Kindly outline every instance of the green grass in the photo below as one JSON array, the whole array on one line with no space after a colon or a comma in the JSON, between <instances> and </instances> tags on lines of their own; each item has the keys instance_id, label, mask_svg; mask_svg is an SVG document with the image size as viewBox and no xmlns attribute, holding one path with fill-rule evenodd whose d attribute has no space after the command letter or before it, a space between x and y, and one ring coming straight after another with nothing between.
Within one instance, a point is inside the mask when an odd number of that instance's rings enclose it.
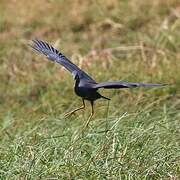
<instances>
[{"instance_id":1,"label":"green grass","mask_svg":"<svg viewBox=\"0 0 180 180\"><path fill-rule=\"evenodd\" d=\"M179 31L180 27L179 10L179 5L177 1L152 0L148 2L142 0L124 1L84 1L80 0L52 1L35 0L28 2L21 0L8 2L2 0L0 8L0 179L174 179L180 179L180 127L179 123L180 117L180 62L180 40ZM30 39L38 37L54 45L70 58L74 62L85 70L95 79L99 82L109 80L122 80L134 82L161 83L167 83L171 85L161 88L143 88L127 90L101 90L102 94L111 98L110 104L104 100L100 100L95 103L95 114L87 131L81 131L90 114L90 104L86 102L86 109L69 118L64 118L64 114L81 104L81 100L73 92L73 81L71 75L57 64L50 62L33 52L27 45Z\"/></svg>"}]
</instances>

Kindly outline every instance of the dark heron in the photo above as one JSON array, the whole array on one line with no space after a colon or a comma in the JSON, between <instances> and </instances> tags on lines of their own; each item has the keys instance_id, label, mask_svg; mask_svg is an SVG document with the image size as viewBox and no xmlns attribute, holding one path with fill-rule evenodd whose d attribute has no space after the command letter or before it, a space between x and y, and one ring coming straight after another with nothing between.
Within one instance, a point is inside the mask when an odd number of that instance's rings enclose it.
<instances>
[{"instance_id":1,"label":"dark heron","mask_svg":"<svg viewBox=\"0 0 180 180\"><path fill-rule=\"evenodd\" d=\"M98 91L99 88L112 89L126 88L143 87L158 87L163 85L161 84L153 84L137 83L120 81L104 82L98 83L93 79L86 73L74 64L66 57L60 52L56 49L47 43L43 41L37 39L33 39L32 42L31 47L38 52L45 55L49 60L54 61L60 64L66 68L67 70L71 72L75 82L74 90L76 94L82 98L83 105L81 107L77 108L70 112L65 115L68 116L76 112L77 111L85 108L85 100L86 100L90 101L92 110L90 115L86 124L87 127L90 121L90 120L94 113L94 107L93 109L94 101L101 98L108 100L110 100L110 99L101 95Z\"/></svg>"}]
</instances>

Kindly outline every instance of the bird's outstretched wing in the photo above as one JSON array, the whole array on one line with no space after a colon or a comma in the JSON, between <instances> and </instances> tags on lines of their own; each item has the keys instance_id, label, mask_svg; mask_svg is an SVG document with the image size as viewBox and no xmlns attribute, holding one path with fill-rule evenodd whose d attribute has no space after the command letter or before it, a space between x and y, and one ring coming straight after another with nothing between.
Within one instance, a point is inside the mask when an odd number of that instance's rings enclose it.
<instances>
[{"instance_id":1,"label":"bird's outstretched wing","mask_svg":"<svg viewBox=\"0 0 180 180\"><path fill-rule=\"evenodd\" d=\"M94 88L98 88L96 89L101 88L111 89L115 88L113 89L122 88L127 88L142 87L157 87L166 85L164 84L153 84L137 83L128 82L120 81L116 81L112 82L102 82L95 85Z\"/></svg>"},{"instance_id":2,"label":"bird's outstretched wing","mask_svg":"<svg viewBox=\"0 0 180 180\"><path fill-rule=\"evenodd\" d=\"M32 44L29 44L33 49L40 53L45 55L49 60L54 61L60 64L66 68L66 69L72 73L74 71L76 71L79 75L81 78L82 79L86 79L95 82L91 77L74 64L60 52L56 49L47 43L41 40L35 39L33 39L32 42Z\"/></svg>"}]
</instances>

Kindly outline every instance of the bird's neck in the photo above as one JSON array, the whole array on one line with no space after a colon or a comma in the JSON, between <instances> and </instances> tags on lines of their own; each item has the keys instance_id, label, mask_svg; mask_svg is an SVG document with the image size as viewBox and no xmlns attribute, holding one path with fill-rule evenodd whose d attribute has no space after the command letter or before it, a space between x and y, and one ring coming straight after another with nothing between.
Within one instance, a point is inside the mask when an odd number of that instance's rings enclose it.
<instances>
[{"instance_id":1,"label":"bird's neck","mask_svg":"<svg viewBox=\"0 0 180 180\"><path fill-rule=\"evenodd\" d=\"M80 82L80 78L77 78L75 82L75 88L78 87L78 86Z\"/></svg>"}]
</instances>

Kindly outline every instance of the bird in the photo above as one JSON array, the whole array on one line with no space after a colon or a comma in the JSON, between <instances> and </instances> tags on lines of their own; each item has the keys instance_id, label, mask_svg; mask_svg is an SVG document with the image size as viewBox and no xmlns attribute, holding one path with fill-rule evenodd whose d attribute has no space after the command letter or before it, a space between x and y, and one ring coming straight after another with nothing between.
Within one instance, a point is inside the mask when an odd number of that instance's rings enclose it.
<instances>
[{"instance_id":1,"label":"bird","mask_svg":"<svg viewBox=\"0 0 180 180\"><path fill-rule=\"evenodd\" d=\"M91 113L85 125L86 128L88 126L91 119L94 114L94 102L97 100L101 98L108 100L110 100L110 98L108 98L102 95L98 92L98 89L104 88L105 89L118 89L125 88L146 87L159 87L164 85L166 84L150 84L134 82L116 81L110 81L97 83L93 78L84 71L77 66L64 55L59 51L51 45L44 41L34 38L30 44L29 45L37 52L41 54L45 55L48 60L53 61L58 63L64 67L71 73L74 80L75 81L74 86L74 91L76 95L81 97L82 99L82 106L79 107L69 112L65 115L67 117L71 115L80 110L85 109L85 100L89 101L91 105Z\"/></svg>"}]
</instances>

